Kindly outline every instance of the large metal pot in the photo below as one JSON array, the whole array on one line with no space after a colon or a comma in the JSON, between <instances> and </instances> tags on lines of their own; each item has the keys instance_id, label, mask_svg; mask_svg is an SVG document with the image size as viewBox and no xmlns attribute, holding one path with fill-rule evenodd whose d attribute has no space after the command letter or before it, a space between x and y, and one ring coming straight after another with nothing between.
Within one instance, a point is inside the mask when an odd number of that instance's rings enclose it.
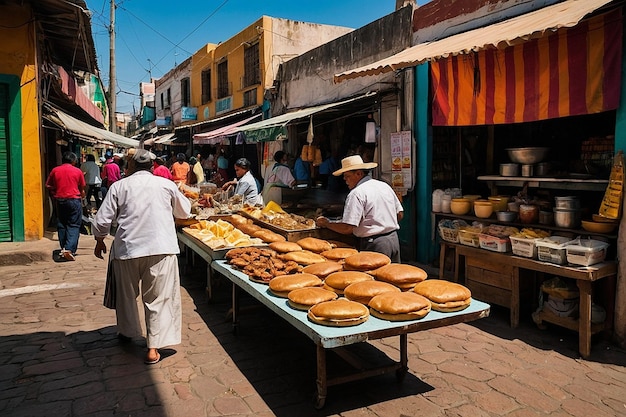
<instances>
[{"instance_id":1,"label":"large metal pot","mask_svg":"<svg viewBox=\"0 0 626 417\"><path fill-rule=\"evenodd\" d=\"M579 226L580 222L580 215L578 209L554 208L554 222L557 227L570 228L575 228Z\"/></svg>"},{"instance_id":2,"label":"large metal pot","mask_svg":"<svg viewBox=\"0 0 626 417\"><path fill-rule=\"evenodd\" d=\"M524 148L508 148L506 149L508 153L509 157L513 162L521 164L533 164L538 163L544 160L548 154L549 148L545 147L526 147Z\"/></svg>"},{"instance_id":3,"label":"large metal pot","mask_svg":"<svg viewBox=\"0 0 626 417\"><path fill-rule=\"evenodd\" d=\"M548 162L540 162L542 163L537 163L534 167L534 175L537 176L546 176L549 174L550 170L550 163Z\"/></svg>"},{"instance_id":4,"label":"large metal pot","mask_svg":"<svg viewBox=\"0 0 626 417\"><path fill-rule=\"evenodd\" d=\"M510 177L519 175L519 164L513 163L502 163L504 164L500 164L500 175Z\"/></svg>"}]
</instances>

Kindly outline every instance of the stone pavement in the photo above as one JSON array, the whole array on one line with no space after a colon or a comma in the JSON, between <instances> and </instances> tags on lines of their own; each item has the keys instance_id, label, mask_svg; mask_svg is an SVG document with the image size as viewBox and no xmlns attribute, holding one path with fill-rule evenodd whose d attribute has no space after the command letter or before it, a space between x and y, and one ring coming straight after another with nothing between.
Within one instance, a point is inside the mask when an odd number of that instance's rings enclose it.
<instances>
[{"instance_id":1,"label":"stone pavement","mask_svg":"<svg viewBox=\"0 0 626 417\"><path fill-rule=\"evenodd\" d=\"M257 307L252 299L242 299L250 314L243 314L237 336L226 318L230 303L230 286L218 280L213 300L208 304L205 292L205 266L199 258L189 266L181 255L183 311L183 344L166 349L168 356L157 365L144 366L145 342L138 340L126 346L117 342L114 312L101 306L106 270L105 261L93 257L93 238L82 235L76 262L54 262L53 253L59 244L52 239L23 243L0 243L0 416L151 416L160 417L251 416L421 416L581 416L626 416L626 352L606 341L594 339L591 358L584 360L577 354L577 334L554 326L545 331L538 330L526 312L518 329L508 327L508 311L493 306L491 316L469 324L456 325L409 335L409 373L400 385L391 374L331 387L324 409L314 409L315 382L315 347L309 340L265 308ZM384 360L383 353L399 358L397 337L354 346L360 355L376 362ZM345 366L329 353L329 368L336 369Z\"/></svg>"}]
</instances>

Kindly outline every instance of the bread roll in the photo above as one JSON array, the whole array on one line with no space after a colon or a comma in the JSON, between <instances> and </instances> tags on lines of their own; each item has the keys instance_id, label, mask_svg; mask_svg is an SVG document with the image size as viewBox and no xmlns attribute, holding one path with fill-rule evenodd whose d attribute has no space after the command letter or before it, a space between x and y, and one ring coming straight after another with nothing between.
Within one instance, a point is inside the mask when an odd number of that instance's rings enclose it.
<instances>
[{"instance_id":1,"label":"bread roll","mask_svg":"<svg viewBox=\"0 0 626 417\"><path fill-rule=\"evenodd\" d=\"M262 228L262 229L254 233L253 236L259 238L265 242L268 243L280 241L286 241L285 237L279 234L274 232L267 229Z\"/></svg>"},{"instance_id":2,"label":"bread roll","mask_svg":"<svg viewBox=\"0 0 626 417\"><path fill-rule=\"evenodd\" d=\"M340 298L335 300L318 303L310 308L307 315L308 319L313 322L321 325L339 327L358 325L368 320L369 314L368 308L360 303Z\"/></svg>"},{"instance_id":3,"label":"bread roll","mask_svg":"<svg viewBox=\"0 0 626 417\"><path fill-rule=\"evenodd\" d=\"M332 248L334 249L327 250L320 253L321 255L330 260L342 260L350 256L358 253L358 250L351 248Z\"/></svg>"},{"instance_id":4,"label":"bread roll","mask_svg":"<svg viewBox=\"0 0 626 417\"><path fill-rule=\"evenodd\" d=\"M303 249L311 251L316 253L320 253L332 249L331 245L328 241L312 237L307 237L296 241Z\"/></svg>"},{"instance_id":5,"label":"bread roll","mask_svg":"<svg viewBox=\"0 0 626 417\"><path fill-rule=\"evenodd\" d=\"M301 251L302 247L296 243L295 242L281 241L278 241L274 242L270 242L269 247L279 253L285 253L295 251Z\"/></svg>"},{"instance_id":6,"label":"bread roll","mask_svg":"<svg viewBox=\"0 0 626 417\"><path fill-rule=\"evenodd\" d=\"M433 310L444 312L451 312L463 310L469 306L471 302L471 291L466 287L460 284L444 280L434 279L428 279L419 283L414 287L413 291L427 298L431 301Z\"/></svg>"},{"instance_id":7,"label":"bread roll","mask_svg":"<svg viewBox=\"0 0 626 417\"><path fill-rule=\"evenodd\" d=\"M377 281L362 281L348 285L344 290L344 296L349 300L359 302L367 306L369 302L374 296L387 292L400 292L401 289L389 283Z\"/></svg>"},{"instance_id":8,"label":"bread roll","mask_svg":"<svg viewBox=\"0 0 626 417\"><path fill-rule=\"evenodd\" d=\"M381 253L368 251L362 251L358 253L345 258L345 269L361 271L368 271L376 269L391 263L391 261L389 257Z\"/></svg>"},{"instance_id":9,"label":"bread roll","mask_svg":"<svg viewBox=\"0 0 626 417\"><path fill-rule=\"evenodd\" d=\"M341 271L343 268L343 264L333 261L326 261L322 262L309 265L303 268L302 272L313 274L317 276L322 279L324 279L332 273Z\"/></svg>"},{"instance_id":10,"label":"bread roll","mask_svg":"<svg viewBox=\"0 0 626 417\"><path fill-rule=\"evenodd\" d=\"M236 227L244 233L248 234L250 236L254 236L254 234L263 229L259 226L251 223L240 223L242 224L237 224Z\"/></svg>"},{"instance_id":11,"label":"bread roll","mask_svg":"<svg viewBox=\"0 0 626 417\"><path fill-rule=\"evenodd\" d=\"M420 319L427 315L431 309L431 303L427 298L413 292L387 292L375 296L369 301L370 313L374 316L384 320L393 321L400 321Z\"/></svg>"},{"instance_id":12,"label":"bread roll","mask_svg":"<svg viewBox=\"0 0 626 417\"><path fill-rule=\"evenodd\" d=\"M297 251L285 253L278 256L280 259L289 261L290 260L294 261L301 265L310 265L312 264L326 262L326 259L320 255L306 250Z\"/></svg>"},{"instance_id":13,"label":"bread roll","mask_svg":"<svg viewBox=\"0 0 626 417\"><path fill-rule=\"evenodd\" d=\"M324 288L335 292L339 294L344 294L344 289L351 284L358 282L365 281L371 281L375 279L372 276L364 272L358 271L340 271L328 275L324 281Z\"/></svg>"},{"instance_id":14,"label":"bread roll","mask_svg":"<svg viewBox=\"0 0 626 417\"><path fill-rule=\"evenodd\" d=\"M407 290L411 289L419 282L424 281L427 277L427 273L422 269L418 267L410 265L395 263L391 263L370 272L377 280L390 283L397 286L403 290Z\"/></svg>"},{"instance_id":15,"label":"bread roll","mask_svg":"<svg viewBox=\"0 0 626 417\"><path fill-rule=\"evenodd\" d=\"M322 280L315 275L303 273L296 273L298 274L284 275L275 277L269 281L269 290L275 295L280 297L287 298L289 292L295 289L309 287L313 287L322 285Z\"/></svg>"},{"instance_id":16,"label":"bread roll","mask_svg":"<svg viewBox=\"0 0 626 417\"><path fill-rule=\"evenodd\" d=\"M300 288L293 290L288 293L288 302L291 307L295 309L308 311L310 307L321 302L334 300L339 296L335 293L319 287L306 287L304 288Z\"/></svg>"}]
</instances>

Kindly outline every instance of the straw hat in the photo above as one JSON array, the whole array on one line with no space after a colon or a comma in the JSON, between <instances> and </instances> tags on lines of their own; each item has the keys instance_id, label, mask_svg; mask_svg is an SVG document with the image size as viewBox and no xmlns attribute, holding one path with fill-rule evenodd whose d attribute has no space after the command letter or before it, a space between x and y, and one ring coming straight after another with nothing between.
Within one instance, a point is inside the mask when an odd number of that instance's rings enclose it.
<instances>
[{"instance_id":1,"label":"straw hat","mask_svg":"<svg viewBox=\"0 0 626 417\"><path fill-rule=\"evenodd\" d=\"M333 172L333 176L339 176L348 171L357 170L369 170L377 167L378 164L373 162L364 163L360 155L354 155L345 158L341 160L342 167L338 170Z\"/></svg>"}]
</instances>

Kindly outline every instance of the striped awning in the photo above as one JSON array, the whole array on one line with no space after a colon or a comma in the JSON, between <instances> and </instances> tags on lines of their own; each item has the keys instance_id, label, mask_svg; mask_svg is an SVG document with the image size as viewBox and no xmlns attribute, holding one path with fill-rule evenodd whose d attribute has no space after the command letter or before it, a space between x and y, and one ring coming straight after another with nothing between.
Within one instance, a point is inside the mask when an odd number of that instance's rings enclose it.
<instances>
[{"instance_id":1,"label":"striped awning","mask_svg":"<svg viewBox=\"0 0 626 417\"><path fill-rule=\"evenodd\" d=\"M543 36L546 32L555 30L559 28L575 26L584 17L613 0L565 0L565 1L549 6L497 23L451 36L440 40L418 44L394 55L364 66L339 73L334 75L334 81L339 82L344 80L363 76L380 74L418 65L425 62L462 54L470 54L477 51L490 48L501 48Z\"/></svg>"},{"instance_id":2,"label":"striped awning","mask_svg":"<svg viewBox=\"0 0 626 417\"><path fill-rule=\"evenodd\" d=\"M433 125L452 126L517 123L596 113L615 109L619 106L621 86L622 38L622 10L621 8L584 20L572 28L563 28L546 36L502 49L489 49L467 55L459 55L431 62L432 108Z\"/></svg>"}]
</instances>

